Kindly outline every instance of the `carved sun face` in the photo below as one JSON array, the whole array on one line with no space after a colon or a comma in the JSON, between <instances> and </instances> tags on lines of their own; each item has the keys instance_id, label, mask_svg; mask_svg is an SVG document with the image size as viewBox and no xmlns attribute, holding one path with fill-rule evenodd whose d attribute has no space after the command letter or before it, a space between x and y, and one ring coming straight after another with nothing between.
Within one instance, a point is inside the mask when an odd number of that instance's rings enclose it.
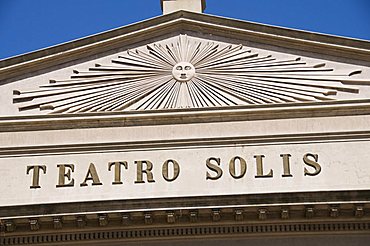
<instances>
[{"instance_id":1,"label":"carved sun face","mask_svg":"<svg viewBox=\"0 0 370 246\"><path fill-rule=\"evenodd\" d=\"M358 93L358 89L347 84L355 85L356 81L352 76L360 71L339 72L327 67L321 62L317 64L308 64L300 58L289 55L277 58L265 52L250 49L241 45L226 44L189 37L185 35L180 35L172 40L149 44L144 47L123 52L108 64L97 64L86 71L77 71L69 78L58 80L50 80L49 84L40 85L39 90L25 91L15 91L14 102L18 104L21 111L34 109L47 110L51 113L74 113L166 109L216 107L239 105L253 105L283 103L299 103L332 100L337 91L354 93Z\"/></svg>"},{"instance_id":2,"label":"carved sun face","mask_svg":"<svg viewBox=\"0 0 370 246\"><path fill-rule=\"evenodd\" d=\"M180 82L186 82L190 80L194 77L195 73L195 69L193 65L191 63L187 62L180 62L174 66L172 70L172 74L174 79Z\"/></svg>"}]
</instances>

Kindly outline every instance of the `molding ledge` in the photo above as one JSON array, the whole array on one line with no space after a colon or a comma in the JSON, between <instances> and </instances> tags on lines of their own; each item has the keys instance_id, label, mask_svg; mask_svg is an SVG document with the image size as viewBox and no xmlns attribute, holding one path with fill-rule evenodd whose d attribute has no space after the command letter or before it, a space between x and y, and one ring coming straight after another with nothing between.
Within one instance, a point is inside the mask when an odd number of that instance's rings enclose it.
<instances>
[{"instance_id":1,"label":"molding ledge","mask_svg":"<svg viewBox=\"0 0 370 246\"><path fill-rule=\"evenodd\" d=\"M208 148L227 147L240 145L244 146L275 145L318 143L347 142L370 141L370 130L367 131L333 132L328 133L316 132L318 133L295 134L252 136L225 137L219 138L201 138L168 140L146 141L113 142L101 143L76 144L54 145L30 146L22 146L3 148L0 147L0 158L34 156L76 154L118 152L125 152L147 150L159 150L203 148Z\"/></svg>"},{"instance_id":2,"label":"molding ledge","mask_svg":"<svg viewBox=\"0 0 370 246\"><path fill-rule=\"evenodd\" d=\"M65 114L55 115L56 114L40 115L0 117L0 132L34 131L43 130L79 129L86 128L122 127L155 125L167 125L180 124L221 122L244 121L265 120L320 117L330 117L362 115L370 115L370 99L361 99L359 100L350 100L323 102L303 103L287 103L270 105L244 106L216 107L193 109L160 110L140 111L109 113L93 113Z\"/></svg>"}]
</instances>

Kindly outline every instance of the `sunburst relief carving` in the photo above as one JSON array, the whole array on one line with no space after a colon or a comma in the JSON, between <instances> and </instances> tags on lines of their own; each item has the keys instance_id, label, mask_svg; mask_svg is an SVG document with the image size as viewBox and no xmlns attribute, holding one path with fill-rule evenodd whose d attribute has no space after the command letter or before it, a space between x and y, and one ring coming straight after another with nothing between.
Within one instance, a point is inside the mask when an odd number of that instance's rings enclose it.
<instances>
[{"instance_id":1,"label":"sunburst relief carving","mask_svg":"<svg viewBox=\"0 0 370 246\"><path fill-rule=\"evenodd\" d=\"M34 109L47 110L52 113L108 112L112 111L190 108L258 104L268 104L333 100L333 96L339 91L351 93L358 93L358 89L350 85L358 83L370 83L370 81L357 81L350 76L362 71L352 71L346 74L341 74L322 64L310 65L298 58L292 59L278 59L270 55L262 55L240 45L227 45L214 42L205 42L181 34L174 42L158 43L147 45L145 50L136 49L127 51L113 60L111 64L98 64L86 71L77 71L68 79L59 81L51 80L49 84L41 85L38 90L30 91L15 91L14 102L19 104L19 111Z\"/></svg>"}]
</instances>

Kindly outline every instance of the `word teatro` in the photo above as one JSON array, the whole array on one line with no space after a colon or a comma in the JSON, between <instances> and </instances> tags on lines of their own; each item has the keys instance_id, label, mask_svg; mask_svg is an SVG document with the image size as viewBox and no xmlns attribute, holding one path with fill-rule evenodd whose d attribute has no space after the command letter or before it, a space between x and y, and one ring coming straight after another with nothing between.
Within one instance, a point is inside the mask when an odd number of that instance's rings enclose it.
<instances>
[{"instance_id":1,"label":"word teatro","mask_svg":"<svg viewBox=\"0 0 370 246\"><path fill-rule=\"evenodd\" d=\"M148 160L133 161L136 166L136 179L133 183L151 183L155 182L153 171L153 163ZM56 187L73 187L75 184L75 179L71 176L75 169L75 164L57 164L58 172L58 182ZM224 172L221 163L221 159L216 157L211 157L205 160L205 179L210 181L220 179ZM304 176L317 176L321 171L321 166L318 162L319 158L317 154L307 153L303 155L302 161L304 165L303 172ZM247 171L247 164L246 160L239 156L233 156L228 163L228 170L231 177L235 179L239 179L244 177ZM175 159L168 159L161 165L162 173L162 178L167 182L175 181L179 177L180 171L180 165ZM117 161L113 162L108 162L107 170L113 173L113 178L112 185L119 185L123 184L122 177L122 173L124 169L128 170L129 166L128 161ZM41 188L40 183L41 174L47 174L47 169L46 165L29 165L26 170L26 174L32 176L31 189ZM86 172L85 177L80 184L81 187L90 185L102 185L96 167L91 162ZM256 174L254 178L272 178L274 174L274 170L264 171L263 159L265 155L255 155ZM290 165L290 160L291 154L281 154L282 166L282 177L292 177ZM145 182L144 175L147 177Z\"/></svg>"}]
</instances>

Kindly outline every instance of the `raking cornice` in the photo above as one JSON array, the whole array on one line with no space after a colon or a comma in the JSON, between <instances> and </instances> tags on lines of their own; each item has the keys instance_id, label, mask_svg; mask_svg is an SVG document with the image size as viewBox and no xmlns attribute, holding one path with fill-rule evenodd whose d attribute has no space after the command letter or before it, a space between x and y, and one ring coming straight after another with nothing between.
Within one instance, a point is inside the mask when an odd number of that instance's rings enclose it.
<instances>
[{"instance_id":1,"label":"raking cornice","mask_svg":"<svg viewBox=\"0 0 370 246\"><path fill-rule=\"evenodd\" d=\"M131 45L143 40L144 35L146 39L155 38L170 33L176 33L190 31L200 32L252 41L287 48L291 48L303 51L314 51L322 55L326 55L343 58L350 62L366 64L370 63L370 42L366 41L321 34L278 27L243 21L220 17L183 11L180 11L166 15L157 17L144 21L59 45L7 59L0 61L0 83L4 83L13 81L26 74L34 73L43 69L55 66L119 48L123 45Z\"/></svg>"}]
</instances>

